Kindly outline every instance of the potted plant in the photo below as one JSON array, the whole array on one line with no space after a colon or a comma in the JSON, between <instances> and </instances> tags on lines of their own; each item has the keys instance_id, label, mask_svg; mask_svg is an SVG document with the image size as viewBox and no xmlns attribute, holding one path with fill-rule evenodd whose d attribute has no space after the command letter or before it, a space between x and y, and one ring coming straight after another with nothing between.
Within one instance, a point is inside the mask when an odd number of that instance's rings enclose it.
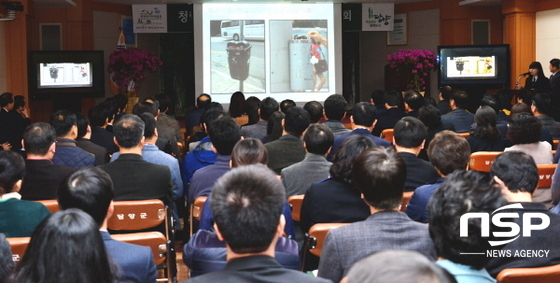
<instances>
[{"instance_id":1,"label":"potted plant","mask_svg":"<svg viewBox=\"0 0 560 283\"><path fill-rule=\"evenodd\" d=\"M436 57L433 51L429 50L402 49L395 53L387 56L387 60L389 63L390 67L396 69L397 75L407 78L407 83L406 88L421 92L426 90L427 77L434 68L436 64Z\"/></svg>"},{"instance_id":2,"label":"potted plant","mask_svg":"<svg viewBox=\"0 0 560 283\"><path fill-rule=\"evenodd\" d=\"M163 64L159 58L152 52L135 48L131 49L119 49L110 54L108 70L110 73L111 90L117 94L121 93L131 97L135 97L138 89L140 87L141 83L146 77L146 71L155 72L157 68Z\"/></svg>"}]
</instances>

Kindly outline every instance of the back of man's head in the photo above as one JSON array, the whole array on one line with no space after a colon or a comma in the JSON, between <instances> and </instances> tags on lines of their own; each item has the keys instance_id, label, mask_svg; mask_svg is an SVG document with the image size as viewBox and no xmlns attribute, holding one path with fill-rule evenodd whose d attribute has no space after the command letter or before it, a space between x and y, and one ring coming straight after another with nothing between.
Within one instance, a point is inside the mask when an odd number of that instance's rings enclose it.
<instances>
[{"instance_id":1,"label":"back of man's head","mask_svg":"<svg viewBox=\"0 0 560 283\"><path fill-rule=\"evenodd\" d=\"M456 282L453 276L423 255L415 251L405 250L388 250L375 253L362 259L354 264L350 269L347 275L346 283L391 283L412 282L435 283L452 283Z\"/></svg>"},{"instance_id":2,"label":"back of man's head","mask_svg":"<svg viewBox=\"0 0 560 283\"><path fill-rule=\"evenodd\" d=\"M394 127L394 138L396 145L406 148L415 148L421 146L428 134L425 126L419 119L412 117L404 117L396 123Z\"/></svg>"},{"instance_id":3,"label":"back of man's head","mask_svg":"<svg viewBox=\"0 0 560 283\"><path fill-rule=\"evenodd\" d=\"M265 165L258 164L238 167L231 170L216 181L210 197L211 201L211 207L215 222L229 248L237 254L259 253L267 250L276 235L285 199L285 190L280 180Z\"/></svg>"},{"instance_id":4,"label":"back of man's head","mask_svg":"<svg viewBox=\"0 0 560 283\"><path fill-rule=\"evenodd\" d=\"M133 114L138 116L143 113L149 113L155 116L157 115L157 113L158 109L156 104L149 102L143 101L145 102L140 102L136 104L133 108L132 112Z\"/></svg>"},{"instance_id":5,"label":"back of man's head","mask_svg":"<svg viewBox=\"0 0 560 283\"><path fill-rule=\"evenodd\" d=\"M342 120L345 114L348 105L346 99L341 95L337 94L333 94L328 97L325 101L323 105L324 105L324 109L325 115L328 120Z\"/></svg>"},{"instance_id":6,"label":"back of man's head","mask_svg":"<svg viewBox=\"0 0 560 283\"><path fill-rule=\"evenodd\" d=\"M116 106L120 111L124 111L128 103L128 99L126 95L122 94L118 94L114 96L113 97L113 101Z\"/></svg>"},{"instance_id":7,"label":"back of man's head","mask_svg":"<svg viewBox=\"0 0 560 283\"><path fill-rule=\"evenodd\" d=\"M352 170L352 179L355 185L362 193L366 202L371 206L380 210L389 210L397 208L401 204L407 172L406 166L402 158L396 153L392 147L389 148L377 146L366 150L359 155L355 161Z\"/></svg>"},{"instance_id":8,"label":"back of man's head","mask_svg":"<svg viewBox=\"0 0 560 283\"><path fill-rule=\"evenodd\" d=\"M430 162L439 172L445 176L457 170L465 170L470 159L470 146L466 139L451 131L443 131L436 134L430 143L428 150L428 154Z\"/></svg>"},{"instance_id":9,"label":"back of man's head","mask_svg":"<svg viewBox=\"0 0 560 283\"><path fill-rule=\"evenodd\" d=\"M378 89L376 90L374 90L371 95L371 100L375 105L379 105L383 106L385 104L384 93L386 93L382 90Z\"/></svg>"},{"instance_id":10,"label":"back of man's head","mask_svg":"<svg viewBox=\"0 0 560 283\"><path fill-rule=\"evenodd\" d=\"M105 123L110 117L111 116L109 107L106 105L99 104L99 105L93 107L88 111L88 115L91 127L101 127L105 125Z\"/></svg>"},{"instance_id":11,"label":"back of man's head","mask_svg":"<svg viewBox=\"0 0 560 283\"><path fill-rule=\"evenodd\" d=\"M286 113L289 108L296 106L296 104L293 100L289 99L284 99L280 104L280 110L284 113Z\"/></svg>"},{"instance_id":12,"label":"back of man's head","mask_svg":"<svg viewBox=\"0 0 560 283\"><path fill-rule=\"evenodd\" d=\"M521 151L510 151L500 154L495 158L490 171L491 175L501 179L511 192L527 192L532 194L537 187L539 176L537 165L531 156Z\"/></svg>"},{"instance_id":13,"label":"back of man's head","mask_svg":"<svg viewBox=\"0 0 560 283\"><path fill-rule=\"evenodd\" d=\"M488 106L492 108L495 112L497 115L501 109L500 101L493 95L489 94L485 94L480 102L480 106Z\"/></svg>"},{"instance_id":14,"label":"back of man's head","mask_svg":"<svg viewBox=\"0 0 560 283\"><path fill-rule=\"evenodd\" d=\"M267 97L260 102L260 118L263 120L268 121L269 118L274 112L279 110L279 105L277 101L273 98L271 97Z\"/></svg>"},{"instance_id":15,"label":"back of man's head","mask_svg":"<svg viewBox=\"0 0 560 283\"><path fill-rule=\"evenodd\" d=\"M375 121L377 117L377 111L375 106L369 103L364 102L360 102L355 104L351 111L352 118L355 125L367 127L371 127Z\"/></svg>"},{"instance_id":16,"label":"back of man's head","mask_svg":"<svg viewBox=\"0 0 560 283\"><path fill-rule=\"evenodd\" d=\"M27 154L31 154L43 156L46 155L50 147L56 140L56 133L54 127L51 125L43 122L40 122L29 125L25 130L23 134L24 147Z\"/></svg>"},{"instance_id":17,"label":"back of man's head","mask_svg":"<svg viewBox=\"0 0 560 283\"><path fill-rule=\"evenodd\" d=\"M144 133L145 126L143 121L137 116L133 114L127 114L122 116L119 120L113 127L113 131L116 140L120 147L125 148L132 148L139 145L143 137Z\"/></svg>"},{"instance_id":18,"label":"back of man's head","mask_svg":"<svg viewBox=\"0 0 560 283\"><path fill-rule=\"evenodd\" d=\"M8 105L9 104L14 103L13 96L13 94L8 92L7 92L0 94L0 107L4 107Z\"/></svg>"},{"instance_id":19,"label":"back of man's head","mask_svg":"<svg viewBox=\"0 0 560 283\"><path fill-rule=\"evenodd\" d=\"M207 107L201 116L200 121L200 123L205 125L206 129L206 132L208 132L210 127L211 123L217 119L223 117L229 117L229 114L225 111L219 108Z\"/></svg>"},{"instance_id":20,"label":"back of man's head","mask_svg":"<svg viewBox=\"0 0 560 283\"><path fill-rule=\"evenodd\" d=\"M78 208L89 214L96 222L101 227L106 217L109 206L114 196L113 184L111 178L104 170L94 167L85 167L79 169L66 177L59 187L57 193L57 200L60 207L64 210L71 208Z\"/></svg>"},{"instance_id":21,"label":"back of man's head","mask_svg":"<svg viewBox=\"0 0 560 283\"><path fill-rule=\"evenodd\" d=\"M392 107L399 106L401 101L401 95L399 92L395 91L389 91L384 94L385 103L390 106Z\"/></svg>"},{"instance_id":22,"label":"back of man's head","mask_svg":"<svg viewBox=\"0 0 560 283\"><path fill-rule=\"evenodd\" d=\"M26 106L25 97L21 95L16 95L18 96L14 96L14 109L18 109L18 108Z\"/></svg>"},{"instance_id":23,"label":"back of man's head","mask_svg":"<svg viewBox=\"0 0 560 283\"><path fill-rule=\"evenodd\" d=\"M465 109L467 108L469 103L469 99L468 95L465 91L459 90L457 91L456 91L452 94L451 98L455 103L456 108Z\"/></svg>"},{"instance_id":24,"label":"back of man's head","mask_svg":"<svg viewBox=\"0 0 560 283\"><path fill-rule=\"evenodd\" d=\"M549 116L551 116L552 110L551 103L551 99L549 95L545 93L538 93L532 97L532 104L536 109L539 113Z\"/></svg>"},{"instance_id":25,"label":"back of man's head","mask_svg":"<svg viewBox=\"0 0 560 283\"><path fill-rule=\"evenodd\" d=\"M147 139L152 139L150 138L154 137L157 123L154 116L152 114L148 113L143 113L139 116L142 121L143 121L145 126L144 131L144 137Z\"/></svg>"},{"instance_id":26,"label":"back of man's head","mask_svg":"<svg viewBox=\"0 0 560 283\"><path fill-rule=\"evenodd\" d=\"M77 121L76 115L72 112L68 110L58 110L51 116L50 123L55 129L57 137L62 137L67 135L71 131L72 127L77 125Z\"/></svg>"},{"instance_id":27,"label":"back of man's head","mask_svg":"<svg viewBox=\"0 0 560 283\"><path fill-rule=\"evenodd\" d=\"M6 150L2 150L0 153L0 195L12 192L13 189L15 189L15 185L18 181L22 180L25 174L25 162L20 154L14 151Z\"/></svg>"},{"instance_id":28,"label":"back of man's head","mask_svg":"<svg viewBox=\"0 0 560 283\"><path fill-rule=\"evenodd\" d=\"M82 114L78 112L74 115L76 115L76 122L78 134L78 138L83 138L87 133L87 128L89 124L89 122L86 117Z\"/></svg>"},{"instance_id":29,"label":"back of man's head","mask_svg":"<svg viewBox=\"0 0 560 283\"><path fill-rule=\"evenodd\" d=\"M159 94L154 97L156 98L159 103L159 109L161 113L162 113L170 109L171 105L171 101L169 97L165 94Z\"/></svg>"},{"instance_id":30,"label":"back of man's head","mask_svg":"<svg viewBox=\"0 0 560 283\"><path fill-rule=\"evenodd\" d=\"M208 94L204 93L197 97L196 105L197 103L197 108L201 109L205 108L211 104L212 100L211 101L211 96Z\"/></svg>"},{"instance_id":31,"label":"back of man's head","mask_svg":"<svg viewBox=\"0 0 560 283\"><path fill-rule=\"evenodd\" d=\"M318 123L318 122L323 116L323 106L317 101L309 101L304 105L303 109L307 111L309 113L310 117L310 123Z\"/></svg>"},{"instance_id":32,"label":"back of man's head","mask_svg":"<svg viewBox=\"0 0 560 283\"><path fill-rule=\"evenodd\" d=\"M494 187L488 174L470 170L472 171L457 171L449 175L431 197L427 206L429 213L429 230L438 256L459 264L469 266L477 270L482 269L492 259L484 254L475 254L481 251L491 250L488 238L481 236L481 218L468 219L468 237L464 237L459 233L463 230L462 215L469 213L491 213L506 203L498 188Z\"/></svg>"},{"instance_id":33,"label":"back of man's head","mask_svg":"<svg viewBox=\"0 0 560 283\"><path fill-rule=\"evenodd\" d=\"M315 124L310 126L305 132L303 139L305 143L306 150L310 153L321 155L325 155L328 151L333 145L334 137L332 130L328 127L324 125L320 124Z\"/></svg>"},{"instance_id":34,"label":"back of man's head","mask_svg":"<svg viewBox=\"0 0 560 283\"><path fill-rule=\"evenodd\" d=\"M292 107L287 110L286 115L284 119L284 130L288 133L295 136L300 137L310 124L310 120L309 115L303 108L299 107Z\"/></svg>"},{"instance_id":35,"label":"back of man's head","mask_svg":"<svg viewBox=\"0 0 560 283\"><path fill-rule=\"evenodd\" d=\"M239 126L233 118L227 117L222 117L217 119L210 123L210 128L208 133L213 145L216 149L219 154L225 156L231 155L233 148L237 142L241 139L241 135Z\"/></svg>"},{"instance_id":36,"label":"back of man's head","mask_svg":"<svg viewBox=\"0 0 560 283\"><path fill-rule=\"evenodd\" d=\"M404 102L408 105L411 110L419 110L425 104L425 100L423 96L413 90L410 90L405 93L404 98Z\"/></svg>"}]
</instances>

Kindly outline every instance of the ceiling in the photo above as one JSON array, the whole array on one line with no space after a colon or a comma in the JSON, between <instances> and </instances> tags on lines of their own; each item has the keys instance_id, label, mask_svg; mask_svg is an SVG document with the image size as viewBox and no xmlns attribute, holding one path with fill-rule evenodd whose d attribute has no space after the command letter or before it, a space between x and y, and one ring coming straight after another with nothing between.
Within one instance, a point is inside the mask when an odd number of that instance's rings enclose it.
<instances>
[{"instance_id":1,"label":"ceiling","mask_svg":"<svg viewBox=\"0 0 560 283\"><path fill-rule=\"evenodd\" d=\"M106 2L129 5L136 4L163 4L186 3L186 2L198 4L203 3L262 3L263 0L96 0L102 2ZM302 0L280 0L276 1L269 1L272 3L300 3L303 1L306 3L389 3L400 4L407 3L432 1L430 0L307 0L309 1ZM35 0L35 7L75 7L76 5L73 0ZM502 0L454 0L459 1L459 5L484 6L495 6L501 4ZM453 1L451 0L443 0L446 1Z\"/></svg>"}]
</instances>

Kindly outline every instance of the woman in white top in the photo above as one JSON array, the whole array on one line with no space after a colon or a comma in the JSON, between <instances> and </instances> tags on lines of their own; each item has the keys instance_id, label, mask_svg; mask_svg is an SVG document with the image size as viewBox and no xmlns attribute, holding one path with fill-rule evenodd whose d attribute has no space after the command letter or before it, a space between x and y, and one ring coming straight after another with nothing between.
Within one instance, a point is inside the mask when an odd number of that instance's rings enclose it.
<instances>
[{"instance_id":1,"label":"woman in white top","mask_svg":"<svg viewBox=\"0 0 560 283\"><path fill-rule=\"evenodd\" d=\"M504 151L510 151L515 150L524 152L532 156L536 164L552 164L552 148L551 143L539 141L541 135L542 125L538 118L532 116L528 113L518 113L511 116L507 134L508 138L514 145L505 149Z\"/></svg>"}]
</instances>

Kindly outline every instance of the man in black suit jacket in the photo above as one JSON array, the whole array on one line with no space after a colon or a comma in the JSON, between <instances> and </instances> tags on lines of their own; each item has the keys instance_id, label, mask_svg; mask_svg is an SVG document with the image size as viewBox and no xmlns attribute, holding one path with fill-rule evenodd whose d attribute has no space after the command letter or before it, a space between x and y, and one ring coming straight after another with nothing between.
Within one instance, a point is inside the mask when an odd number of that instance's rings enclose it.
<instances>
[{"instance_id":1,"label":"man in black suit jacket","mask_svg":"<svg viewBox=\"0 0 560 283\"><path fill-rule=\"evenodd\" d=\"M94 143L90 140L91 136L91 128L88 121L86 117L80 113L76 113L77 120L78 136L76 140L78 147L79 147L88 152L94 154L96 161L97 165L102 165L109 162L109 155L106 148L103 147Z\"/></svg>"},{"instance_id":2,"label":"man in black suit jacket","mask_svg":"<svg viewBox=\"0 0 560 283\"><path fill-rule=\"evenodd\" d=\"M385 105L386 111L379 112L377 118L377 123L372 132L372 134L379 137L382 131L386 129L392 129L396 123L399 120L407 114L401 109L399 107L401 100L401 96L398 92L394 91L390 91L385 93L384 97L385 99Z\"/></svg>"},{"instance_id":3,"label":"man in black suit jacket","mask_svg":"<svg viewBox=\"0 0 560 283\"><path fill-rule=\"evenodd\" d=\"M114 143L114 133L107 131L108 122L111 118L111 115L109 107L107 104L100 104L93 107L89 110L88 115L92 131L90 140L94 143L101 146L105 147L108 153L112 154L118 150L117 146Z\"/></svg>"},{"instance_id":4,"label":"man in black suit jacket","mask_svg":"<svg viewBox=\"0 0 560 283\"><path fill-rule=\"evenodd\" d=\"M22 147L21 142L24 130L31 124L26 111L24 97L20 95L13 97L13 104L3 105L0 113L0 130L2 137L0 139L0 143L8 142L11 147L11 150L20 152ZM10 93L5 93L6 98L8 98L4 103L0 102L0 106L9 100ZM12 108L9 112L5 111L11 108Z\"/></svg>"},{"instance_id":5,"label":"man in black suit jacket","mask_svg":"<svg viewBox=\"0 0 560 283\"><path fill-rule=\"evenodd\" d=\"M285 190L280 180L276 178L272 172L262 164L237 167L225 174L217 181L210 197L212 211L214 216L216 234L219 239L226 242L227 256L227 262L225 270L195 277L185 282L331 282L324 279L314 277L301 272L284 268L274 259L276 243L283 233L285 221L282 211L285 200Z\"/></svg>"},{"instance_id":6,"label":"man in black suit jacket","mask_svg":"<svg viewBox=\"0 0 560 283\"><path fill-rule=\"evenodd\" d=\"M552 104L554 108L554 114L555 112L554 118L559 122L560 111L558 111L560 107L560 72L559 74L560 68L560 59L555 58L550 61L549 69L552 74L550 77L551 96Z\"/></svg>"},{"instance_id":7,"label":"man in black suit jacket","mask_svg":"<svg viewBox=\"0 0 560 283\"><path fill-rule=\"evenodd\" d=\"M173 188L170 169L166 166L150 163L144 160L141 154L144 141L144 123L137 115L127 114L120 118L113 128L115 135L115 142L120 148L120 154L119 158L110 163L98 166L110 175L114 185L115 193L115 200L134 200L159 199L170 205L173 192Z\"/></svg>"},{"instance_id":8,"label":"man in black suit jacket","mask_svg":"<svg viewBox=\"0 0 560 283\"><path fill-rule=\"evenodd\" d=\"M394 140L395 148L398 153L404 160L407 170L405 185L405 191L413 191L418 187L419 187L440 177L433 165L417 156L424 147L425 140L427 136L427 131L423 123L419 120L413 117L404 117L394 125Z\"/></svg>"},{"instance_id":9,"label":"man in black suit jacket","mask_svg":"<svg viewBox=\"0 0 560 283\"><path fill-rule=\"evenodd\" d=\"M35 123L26 128L23 135L24 148L27 156L26 163L26 174L24 178L20 192L23 200L38 200L55 199L58 187L65 177L75 170L71 167L53 164L52 161L56 148L55 143L56 139L56 135L54 127L46 123Z\"/></svg>"}]
</instances>

